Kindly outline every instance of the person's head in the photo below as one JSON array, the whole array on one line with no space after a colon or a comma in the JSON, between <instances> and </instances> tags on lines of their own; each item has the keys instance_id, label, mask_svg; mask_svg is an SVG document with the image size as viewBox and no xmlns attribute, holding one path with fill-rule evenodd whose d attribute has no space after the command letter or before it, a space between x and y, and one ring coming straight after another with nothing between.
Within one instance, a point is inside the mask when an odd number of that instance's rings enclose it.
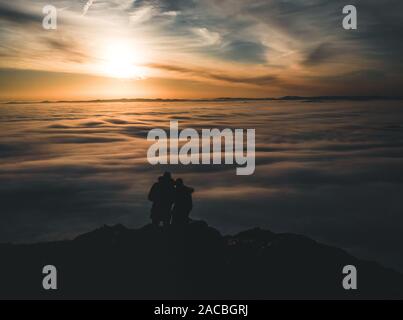
<instances>
[{"instance_id":1,"label":"person's head","mask_svg":"<svg viewBox=\"0 0 403 320\"><path fill-rule=\"evenodd\" d=\"M176 179L175 183L176 187L182 187L184 184L182 179L181 178L177 178L179 179Z\"/></svg>"},{"instance_id":2,"label":"person's head","mask_svg":"<svg viewBox=\"0 0 403 320\"><path fill-rule=\"evenodd\" d=\"M172 178L171 173L167 171L165 173L164 171L163 178L166 180L171 180Z\"/></svg>"}]
</instances>

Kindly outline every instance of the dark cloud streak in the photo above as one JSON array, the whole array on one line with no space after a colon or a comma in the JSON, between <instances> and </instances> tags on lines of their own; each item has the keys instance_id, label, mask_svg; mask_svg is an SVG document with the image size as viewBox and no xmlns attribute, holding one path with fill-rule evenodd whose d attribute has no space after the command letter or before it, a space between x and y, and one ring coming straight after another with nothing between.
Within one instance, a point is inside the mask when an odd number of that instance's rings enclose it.
<instances>
[{"instance_id":1,"label":"dark cloud streak","mask_svg":"<svg viewBox=\"0 0 403 320\"><path fill-rule=\"evenodd\" d=\"M251 77L237 76L233 76L222 73L215 72L210 70L206 70L198 68L190 68L171 65L159 64L150 64L149 67L163 70L187 74L212 80L225 81L225 82L247 84L256 85L279 84L279 78L273 75L266 75Z\"/></svg>"}]
</instances>

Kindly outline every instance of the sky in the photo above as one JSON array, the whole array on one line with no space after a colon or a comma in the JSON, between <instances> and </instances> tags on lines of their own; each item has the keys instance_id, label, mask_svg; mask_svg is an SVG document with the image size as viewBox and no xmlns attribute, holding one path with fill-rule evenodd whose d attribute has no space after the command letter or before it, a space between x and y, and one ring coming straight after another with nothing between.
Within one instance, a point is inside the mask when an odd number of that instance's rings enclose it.
<instances>
[{"instance_id":1,"label":"sky","mask_svg":"<svg viewBox=\"0 0 403 320\"><path fill-rule=\"evenodd\" d=\"M326 0L220 0L80 0L12 1L0 0L0 100L36 100L134 98L205 98L228 97L264 97L290 95L399 95L403 82L402 70L403 66L402 20L403 2L398 0L375 1L371 0L342 1ZM343 6L354 4L358 12L358 30L343 30ZM57 8L57 30L46 30L42 27L43 7L49 3Z\"/></svg>"}]
</instances>

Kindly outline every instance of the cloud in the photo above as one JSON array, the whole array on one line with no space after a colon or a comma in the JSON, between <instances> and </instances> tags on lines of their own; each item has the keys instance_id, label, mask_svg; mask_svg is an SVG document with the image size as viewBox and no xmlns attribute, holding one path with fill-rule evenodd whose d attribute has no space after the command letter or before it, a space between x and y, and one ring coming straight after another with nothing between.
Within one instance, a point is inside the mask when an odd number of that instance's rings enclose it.
<instances>
[{"instance_id":1,"label":"cloud","mask_svg":"<svg viewBox=\"0 0 403 320\"><path fill-rule=\"evenodd\" d=\"M329 62L330 59L338 55L339 51L330 43L321 43L312 50L308 55L304 63L309 66L313 66Z\"/></svg>"},{"instance_id":2,"label":"cloud","mask_svg":"<svg viewBox=\"0 0 403 320\"><path fill-rule=\"evenodd\" d=\"M59 56L64 58L65 60L74 62L79 63L83 63L87 61L91 58L75 40L67 38L62 38L49 36L42 39L45 46L54 52L56 51Z\"/></svg>"},{"instance_id":3,"label":"cloud","mask_svg":"<svg viewBox=\"0 0 403 320\"><path fill-rule=\"evenodd\" d=\"M221 81L238 84L260 85L275 84L280 83L280 79L276 76L270 74L258 76L253 76L231 75L211 70L199 68L192 68L161 64L150 64L149 67L173 72L177 72L182 74L186 74L211 80Z\"/></svg>"},{"instance_id":4,"label":"cloud","mask_svg":"<svg viewBox=\"0 0 403 320\"><path fill-rule=\"evenodd\" d=\"M207 46L216 45L220 43L221 42L221 38L220 34L216 32L210 31L206 28L195 28L191 30L203 40L203 44Z\"/></svg>"},{"instance_id":5,"label":"cloud","mask_svg":"<svg viewBox=\"0 0 403 320\"><path fill-rule=\"evenodd\" d=\"M258 95L290 95L307 93L311 95L330 94L368 94L374 92L399 95L399 85L403 84L402 69L403 47L400 40L403 28L402 20L399 15L403 7L402 1L386 0L382 4L374 0L356 0L359 16L359 28L353 32L344 30L342 26L342 6L336 2L327 0L301 1L244 1L224 0L220 1L166 0L123 0L74 2L63 0L55 0L52 4L59 8L59 28L56 36L52 37L41 28L41 7L46 1L30 2L16 0L11 3L0 0L0 15L4 32L0 35L0 45L1 67L35 69L50 71L97 74L106 43L116 38L131 42L145 52L146 63L166 65L178 60L174 67L193 69L192 65L200 65L212 70L214 65L220 65L220 74L208 71L209 75L201 73L206 80L213 79L230 84L249 84L267 88ZM385 75L386 81L377 89L372 81L373 77L341 87L336 78L349 73L364 74L367 69ZM235 78L246 65L251 77L240 76ZM44 53L52 50L52 61L43 59ZM271 87L275 81L283 87ZM68 41L73 41L74 46L68 48ZM91 13L81 17L90 7ZM166 79L169 74L156 76ZM250 95L255 95L257 91L250 91ZM48 37L55 40L42 41ZM36 24L37 28L27 28Z\"/></svg>"},{"instance_id":6,"label":"cloud","mask_svg":"<svg viewBox=\"0 0 403 320\"><path fill-rule=\"evenodd\" d=\"M83 9L82 14L83 16L87 14L88 11L93 4L95 0L88 0L84 6Z\"/></svg>"},{"instance_id":7,"label":"cloud","mask_svg":"<svg viewBox=\"0 0 403 320\"><path fill-rule=\"evenodd\" d=\"M8 3L0 2L0 16L1 20L9 21L10 22L23 25L41 22L43 17L39 14L9 4Z\"/></svg>"},{"instance_id":8,"label":"cloud","mask_svg":"<svg viewBox=\"0 0 403 320\"><path fill-rule=\"evenodd\" d=\"M195 0L137 0L133 2L133 6L135 7L150 6L150 5L157 8L162 11L166 12L175 11L180 11L186 9L191 9L196 7L197 5L197 1Z\"/></svg>"},{"instance_id":9,"label":"cloud","mask_svg":"<svg viewBox=\"0 0 403 320\"><path fill-rule=\"evenodd\" d=\"M181 14L181 12L179 11L165 11L167 12L162 12L162 15L166 16L175 17Z\"/></svg>"},{"instance_id":10,"label":"cloud","mask_svg":"<svg viewBox=\"0 0 403 320\"><path fill-rule=\"evenodd\" d=\"M98 136L94 137L83 136L70 134L68 135L62 136L64 135L60 135L53 137L49 137L49 141L53 143L64 144L82 144L97 143L95 144L102 143L108 143L120 141L124 140L120 138L102 137Z\"/></svg>"},{"instance_id":11,"label":"cloud","mask_svg":"<svg viewBox=\"0 0 403 320\"><path fill-rule=\"evenodd\" d=\"M266 49L264 45L258 43L247 41L233 41L226 45L224 49L223 55L228 59L242 62L253 63L262 63L266 62Z\"/></svg>"},{"instance_id":12,"label":"cloud","mask_svg":"<svg viewBox=\"0 0 403 320\"><path fill-rule=\"evenodd\" d=\"M149 204L146 198L149 186L165 170L169 170L195 188L193 219L204 219L225 233L230 233L250 227L260 226L279 232L298 232L322 241L343 247L357 254L403 269L400 241L403 223L401 213L403 139L402 112L394 102L381 101L324 103L259 101L255 102L224 102L166 104L155 102L151 104L131 103L83 104L3 105L1 110L0 131L2 138L0 145L0 196L2 200L2 223L0 227L0 241L35 241L70 237L105 223L123 223L129 226L139 226L149 221ZM220 166L149 166L145 157L148 145L146 139L148 130L158 127L166 128L171 118L181 119L180 128L256 128L257 158L256 175L241 179L236 176L232 167ZM184 69L178 72L198 72Z\"/></svg>"},{"instance_id":13,"label":"cloud","mask_svg":"<svg viewBox=\"0 0 403 320\"><path fill-rule=\"evenodd\" d=\"M154 14L155 14L154 9L152 6L144 6L130 13L130 22L133 24L138 24L143 23L151 19Z\"/></svg>"}]
</instances>

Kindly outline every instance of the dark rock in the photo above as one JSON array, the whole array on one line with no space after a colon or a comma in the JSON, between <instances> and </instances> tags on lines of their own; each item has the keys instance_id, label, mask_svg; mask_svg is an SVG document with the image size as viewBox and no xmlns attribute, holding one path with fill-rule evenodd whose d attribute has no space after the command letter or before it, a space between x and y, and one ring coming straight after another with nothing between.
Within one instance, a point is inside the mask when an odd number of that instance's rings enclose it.
<instances>
[{"instance_id":1,"label":"dark rock","mask_svg":"<svg viewBox=\"0 0 403 320\"><path fill-rule=\"evenodd\" d=\"M233 236L223 236L204 222L198 221L185 226L160 228L149 224L135 231L118 224L112 227L104 226L94 231L79 236L73 240L29 245L18 245L6 244L0 245L0 298L115 298L152 299L219 299L319 298L324 299L403 298L403 276L378 264L357 259L340 249L320 244L306 237L292 234L276 234L266 230L256 229L245 231ZM58 291L46 291L42 289L42 267L48 264L55 265L58 271ZM358 268L358 290L345 291L342 286L343 266L352 264Z\"/></svg>"}]
</instances>

